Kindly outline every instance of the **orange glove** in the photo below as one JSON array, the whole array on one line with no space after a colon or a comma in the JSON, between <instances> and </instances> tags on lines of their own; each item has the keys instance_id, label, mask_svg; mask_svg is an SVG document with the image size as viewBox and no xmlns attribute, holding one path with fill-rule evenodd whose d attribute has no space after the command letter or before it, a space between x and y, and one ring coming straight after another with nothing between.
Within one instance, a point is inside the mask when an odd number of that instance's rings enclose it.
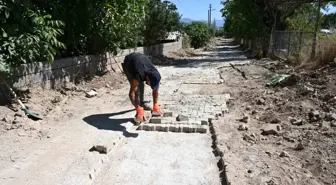
<instances>
[{"instance_id":1,"label":"orange glove","mask_svg":"<svg viewBox=\"0 0 336 185\"><path fill-rule=\"evenodd\" d=\"M152 112L152 115L156 115L163 116L163 112L160 107L156 104L154 104Z\"/></svg>"},{"instance_id":2,"label":"orange glove","mask_svg":"<svg viewBox=\"0 0 336 185\"><path fill-rule=\"evenodd\" d=\"M136 113L137 111L136 116L136 121L139 122L146 121L146 118L144 109L142 107L138 106L136 109Z\"/></svg>"}]
</instances>

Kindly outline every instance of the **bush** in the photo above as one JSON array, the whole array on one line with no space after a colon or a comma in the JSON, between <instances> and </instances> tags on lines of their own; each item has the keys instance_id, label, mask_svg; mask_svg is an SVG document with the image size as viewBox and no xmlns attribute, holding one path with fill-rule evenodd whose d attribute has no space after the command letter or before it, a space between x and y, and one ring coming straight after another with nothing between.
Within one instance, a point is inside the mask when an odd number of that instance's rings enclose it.
<instances>
[{"instance_id":1,"label":"bush","mask_svg":"<svg viewBox=\"0 0 336 185\"><path fill-rule=\"evenodd\" d=\"M202 22L194 22L186 26L185 29L186 34L188 35L191 40L191 46L195 48L199 48L205 46L208 41L209 41L211 36L210 35L209 31L208 26L206 23Z\"/></svg>"},{"instance_id":2,"label":"bush","mask_svg":"<svg viewBox=\"0 0 336 185\"><path fill-rule=\"evenodd\" d=\"M217 29L215 33L216 38L217 37L221 37L225 36L225 32L223 28L219 28L221 29Z\"/></svg>"},{"instance_id":3,"label":"bush","mask_svg":"<svg viewBox=\"0 0 336 185\"><path fill-rule=\"evenodd\" d=\"M184 34L182 38L182 47L183 49L187 49L190 48L190 41L191 43L189 36L185 34Z\"/></svg>"},{"instance_id":4,"label":"bush","mask_svg":"<svg viewBox=\"0 0 336 185\"><path fill-rule=\"evenodd\" d=\"M215 37L216 31L216 29L212 28L208 28L210 36L211 37Z\"/></svg>"}]
</instances>

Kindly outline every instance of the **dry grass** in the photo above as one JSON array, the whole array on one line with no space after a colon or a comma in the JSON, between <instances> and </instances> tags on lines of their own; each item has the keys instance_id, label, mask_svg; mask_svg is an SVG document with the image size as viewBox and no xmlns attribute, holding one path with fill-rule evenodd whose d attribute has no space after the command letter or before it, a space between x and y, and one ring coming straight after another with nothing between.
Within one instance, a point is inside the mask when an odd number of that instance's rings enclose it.
<instances>
[{"instance_id":1,"label":"dry grass","mask_svg":"<svg viewBox=\"0 0 336 185\"><path fill-rule=\"evenodd\" d=\"M316 60L319 64L324 65L322 64L327 64L334 61L334 58L336 58L336 35L331 35L333 36L328 36L321 40L319 44L319 47Z\"/></svg>"},{"instance_id":2,"label":"dry grass","mask_svg":"<svg viewBox=\"0 0 336 185\"><path fill-rule=\"evenodd\" d=\"M306 47L303 47L301 51L299 56L294 59L292 59L293 63L294 64L298 66L300 68L307 68L312 69L316 68L320 66L326 65L332 62L333 62L336 57L336 35L325 35L320 38L317 42L317 46L316 57L314 58L311 57L311 47L312 45L310 40L309 42L311 43L305 43Z\"/></svg>"}]
</instances>

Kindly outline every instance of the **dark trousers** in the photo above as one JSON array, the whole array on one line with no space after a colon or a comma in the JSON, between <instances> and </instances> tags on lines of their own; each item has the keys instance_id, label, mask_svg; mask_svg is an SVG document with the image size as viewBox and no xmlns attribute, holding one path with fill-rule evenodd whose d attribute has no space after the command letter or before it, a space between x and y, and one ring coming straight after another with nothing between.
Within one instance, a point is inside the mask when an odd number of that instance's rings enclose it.
<instances>
[{"instance_id":1,"label":"dark trousers","mask_svg":"<svg viewBox=\"0 0 336 185\"><path fill-rule=\"evenodd\" d=\"M143 106L144 102L144 93L145 83L143 82L139 82L139 85L135 95L136 101L138 105ZM132 76L131 74L130 74L128 69L129 67L127 63L122 63L122 66L124 73L126 76L131 86Z\"/></svg>"}]
</instances>

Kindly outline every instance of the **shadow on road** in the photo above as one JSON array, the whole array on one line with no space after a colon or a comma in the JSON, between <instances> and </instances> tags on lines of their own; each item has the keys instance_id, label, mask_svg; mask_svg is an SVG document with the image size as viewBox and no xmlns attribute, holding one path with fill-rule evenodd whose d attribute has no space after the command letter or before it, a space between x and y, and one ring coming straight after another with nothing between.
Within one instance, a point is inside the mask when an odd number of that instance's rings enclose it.
<instances>
[{"instance_id":1,"label":"shadow on road","mask_svg":"<svg viewBox=\"0 0 336 185\"><path fill-rule=\"evenodd\" d=\"M96 114L85 117L83 120L90 125L95 127L100 130L120 131L121 132L122 132L125 137L135 138L139 136L138 135L137 133L129 133L124 126L121 125L123 124L133 120L133 118L111 118L111 117L119 115L122 115L129 112L134 111L134 109L130 110L128 110L114 113L104 114Z\"/></svg>"}]
</instances>

